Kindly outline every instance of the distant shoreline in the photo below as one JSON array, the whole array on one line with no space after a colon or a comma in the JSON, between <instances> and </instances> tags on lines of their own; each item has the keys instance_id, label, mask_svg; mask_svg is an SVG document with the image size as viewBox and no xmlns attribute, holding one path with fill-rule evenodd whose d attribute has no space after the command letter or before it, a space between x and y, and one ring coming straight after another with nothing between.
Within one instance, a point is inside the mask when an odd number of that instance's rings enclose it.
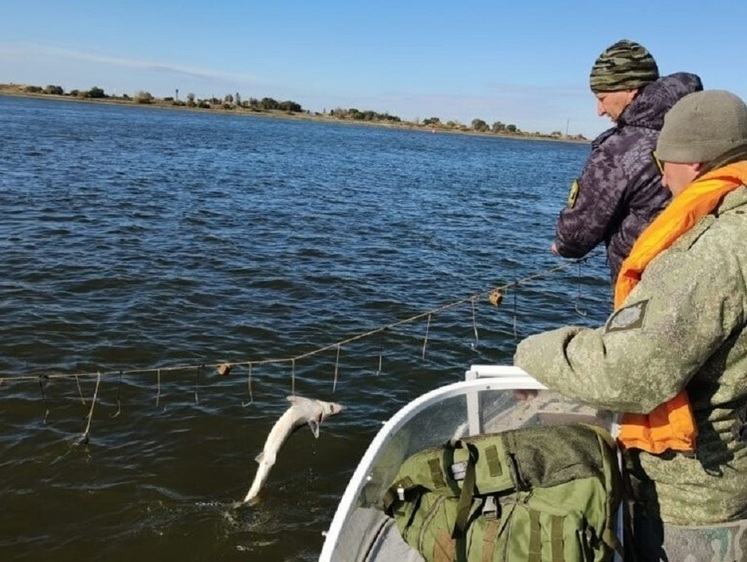
<instances>
[{"instance_id":1,"label":"distant shoreline","mask_svg":"<svg viewBox=\"0 0 747 562\"><path fill-rule=\"evenodd\" d=\"M42 99L92 104L102 104L182 111L247 116L277 118L289 120L369 126L433 133L461 134L519 140L531 140L588 144L589 140L580 136L570 137L528 133L524 132L507 133L469 129L465 125L460 128L448 127L442 124L435 125L415 123L406 121L391 122L359 120L340 118L327 114L312 113L308 111L294 112L283 110L248 109L240 106L226 107L190 107L183 103L177 104L171 99L152 98L148 103L137 102L131 98L107 96L100 98L89 98L66 94L62 95L27 91L28 86L16 84L0 84L0 96Z\"/></svg>"}]
</instances>

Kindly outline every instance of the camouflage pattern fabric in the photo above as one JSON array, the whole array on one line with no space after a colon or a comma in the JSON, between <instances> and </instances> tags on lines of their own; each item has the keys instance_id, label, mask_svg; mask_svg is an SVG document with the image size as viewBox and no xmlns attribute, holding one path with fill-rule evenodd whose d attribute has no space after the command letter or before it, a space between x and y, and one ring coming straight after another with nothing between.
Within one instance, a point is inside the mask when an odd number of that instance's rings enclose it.
<instances>
[{"instance_id":1,"label":"camouflage pattern fabric","mask_svg":"<svg viewBox=\"0 0 747 562\"><path fill-rule=\"evenodd\" d=\"M635 539L625 546L632 554L625 557L639 562L667 562L671 561L686 562L741 562L747 559L747 519L713 526L691 526L665 525L641 511L637 511L635 521Z\"/></svg>"},{"instance_id":2,"label":"camouflage pattern fabric","mask_svg":"<svg viewBox=\"0 0 747 562\"><path fill-rule=\"evenodd\" d=\"M598 57L593 66L590 75L590 85L593 92L607 92L636 89L656 81L659 77L658 67L654 59L647 49L638 43L627 40L621 40L608 48Z\"/></svg>"},{"instance_id":3,"label":"camouflage pattern fabric","mask_svg":"<svg viewBox=\"0 0 747 562\"><path fill-rule=\"evenodd\" d=\"M686 387L691 400L699 433L695 457L678 454L654 455L637 451L639 484L632 489L636 503L658 507L660 519L667 525L710 525L747 518L747 435L740 421L747 401L747 245L747 190L743 185L726 196L716 212L703 218L673 245L653 259L623 306L601 328L566 327L526 338L517 347L514 363L557 392L581 402L619 412L647 413Z\"/></svg>"},{"instance_id":4,"label":"camouflage pattern fabric","mask_svg":"<svg viewBox=\"0 0 747 562\"><path fill-rule=\"evenodd\" d=\"M679 99L692 92L702 90L701 80L695 75L684 72L665 77L646 87L624 111L617 126L603 133L592 144L592 149L581 176L574 184L576 188L574 195L560 214L556 229L555 244L560 255L569 258L581 258L603 241L606 247L612 282L616 280L621 265L639 235L667 204L671 193L660 184L660 173L652 154L663 123L663 116Z\"/></svg>"},{"instance_id":5,"label":"camouflage pattern fabric","mask_svg":"<svg viewBox=\"0 0 747 562\"><path fill-rule=\"evenodd\" d=\"M715 526L697 527L685 527L668 525L664 525L664 539L663 550L667 555L661 559L666 561L697 562L703 561L714 562L741 562L747 560L747 519L734 523Z\"/></svg>"}]
</instances>

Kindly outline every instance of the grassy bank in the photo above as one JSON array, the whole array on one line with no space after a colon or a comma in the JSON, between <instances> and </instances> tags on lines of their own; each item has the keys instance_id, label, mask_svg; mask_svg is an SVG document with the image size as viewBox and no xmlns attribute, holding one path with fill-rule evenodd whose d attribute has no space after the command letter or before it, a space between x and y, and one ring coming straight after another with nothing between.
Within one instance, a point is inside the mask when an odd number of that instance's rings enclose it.
<instances>
[{"instance_id":1,"label":"grassy bank","mask_svg":"<svg viewBox=\"0 0 747 562\"><path fill-rule=\"evenodd\" d=\"M441 123L437 117L420 122L405 121L396 116L368 111L361 112L355 109L338 109L322 113L304 110L296 102L277 102L269 98L244 102L229 96L224 99L197 100L189 93L187 100L171 98L157 98L146 92L140 92L133 97L106 95L99 87L83 92L75 90L66 93L58 86L39 87L13 83L0 85L0 95L70 101L84 103L111 104L169 110L211 112L251 116L259 116L309 121L342 123L404 129L435 133L473 134L506 138L587 143L587 139L581 135L566 136L559 133L548 134L524 132L512 125L508 125L509 129L501 128L495 124L491 129L483 120L475 119L471 127L457 122ZM286 109L273 109L274 105Z\"/></svg>"}]
</instances>

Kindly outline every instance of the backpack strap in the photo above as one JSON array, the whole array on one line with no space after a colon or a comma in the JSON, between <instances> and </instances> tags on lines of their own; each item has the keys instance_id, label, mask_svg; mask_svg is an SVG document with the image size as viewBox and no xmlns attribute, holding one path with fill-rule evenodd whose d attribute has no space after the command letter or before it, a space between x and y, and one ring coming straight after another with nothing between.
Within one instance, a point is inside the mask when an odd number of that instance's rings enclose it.
<instances>
[{"instance_id":1,"label":"backpack strap","mask_svg":"<svg viewBox=\"0 0 747 562\"><path fill-rule=\"evenodd\" d=\"M478 454L477 449L473 444L464 442L460 440L449 442L448 446L454 449L461 448L466 448L469 456L461 491L457 506L457 510L454 528L452 534L452 539L459 539L464 537L467 527L470 511L475 490L476 473L475 466Z\"/></svg>"},{"instance_id":2,"label":"backpack strap","mask_svg":"<svg viewBox=\"0 0 747 562\"><path fill-rule=\"evenodd\" d=\"M529 510L529 525L530 531L528 549L528 562L541 562L541 535L540 512L533 509Z\"/></svg>"},{"instance_id":3,"label":"backpack strap","mask_svg":"<svg viewBox=\"0 0 747 562\"><path fill-rule=\"evenodd\" d=\"M542 528L539 511L533 509L529 511L530 524L529 525L530 529L528 549L528 562L541 562L542 558ZM552 515L550 518L550 541L552 562L566 562L564 548L563 529L565 520L565 516L559 515Z\"/></svg>"},{"instance_id":4,"label":"backpack strap","mask_svg":"<svg viewBox=\"0 0 747 562\"><path fill-rule=\"evenodd\" d=\"M552 562L565 562L563 531L565 516L553 515L551 522L551 544Z\"/></svg>"},{"instance_id":5,"label":"backpack strap","mask_svg":"<svg viewBox=\"0 0 747 562\"><path fill-rule=\"evenodd\" d=\"M482 556L482 562L493 562L493 556L498 535L501 528L501 520L496 518L497 519L491 519L487 521L483 539Z\"/></svg>"}]
</instances>

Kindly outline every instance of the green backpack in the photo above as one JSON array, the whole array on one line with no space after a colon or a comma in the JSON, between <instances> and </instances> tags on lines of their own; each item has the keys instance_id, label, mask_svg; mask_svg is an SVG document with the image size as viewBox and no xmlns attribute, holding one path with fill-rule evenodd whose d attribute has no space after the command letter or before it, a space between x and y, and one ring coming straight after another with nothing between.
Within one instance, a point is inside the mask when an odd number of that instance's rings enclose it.
<instances>
[{"instance_id":1,"label":"green backpack","mask_svg":"<svg viewBox=\"0 0 747 562\"><path fill-rule=\"evenodd\" d=\"M622 491L614 440L606 431L591 425L568 424L527 428L465 438L419 452L406 459L385 496L384 505L386 512L393 517L405 541L429 562L480 562L503 561L542 562L609 561L622 548L614 533Z\"/></svg>"}]
</instances>

